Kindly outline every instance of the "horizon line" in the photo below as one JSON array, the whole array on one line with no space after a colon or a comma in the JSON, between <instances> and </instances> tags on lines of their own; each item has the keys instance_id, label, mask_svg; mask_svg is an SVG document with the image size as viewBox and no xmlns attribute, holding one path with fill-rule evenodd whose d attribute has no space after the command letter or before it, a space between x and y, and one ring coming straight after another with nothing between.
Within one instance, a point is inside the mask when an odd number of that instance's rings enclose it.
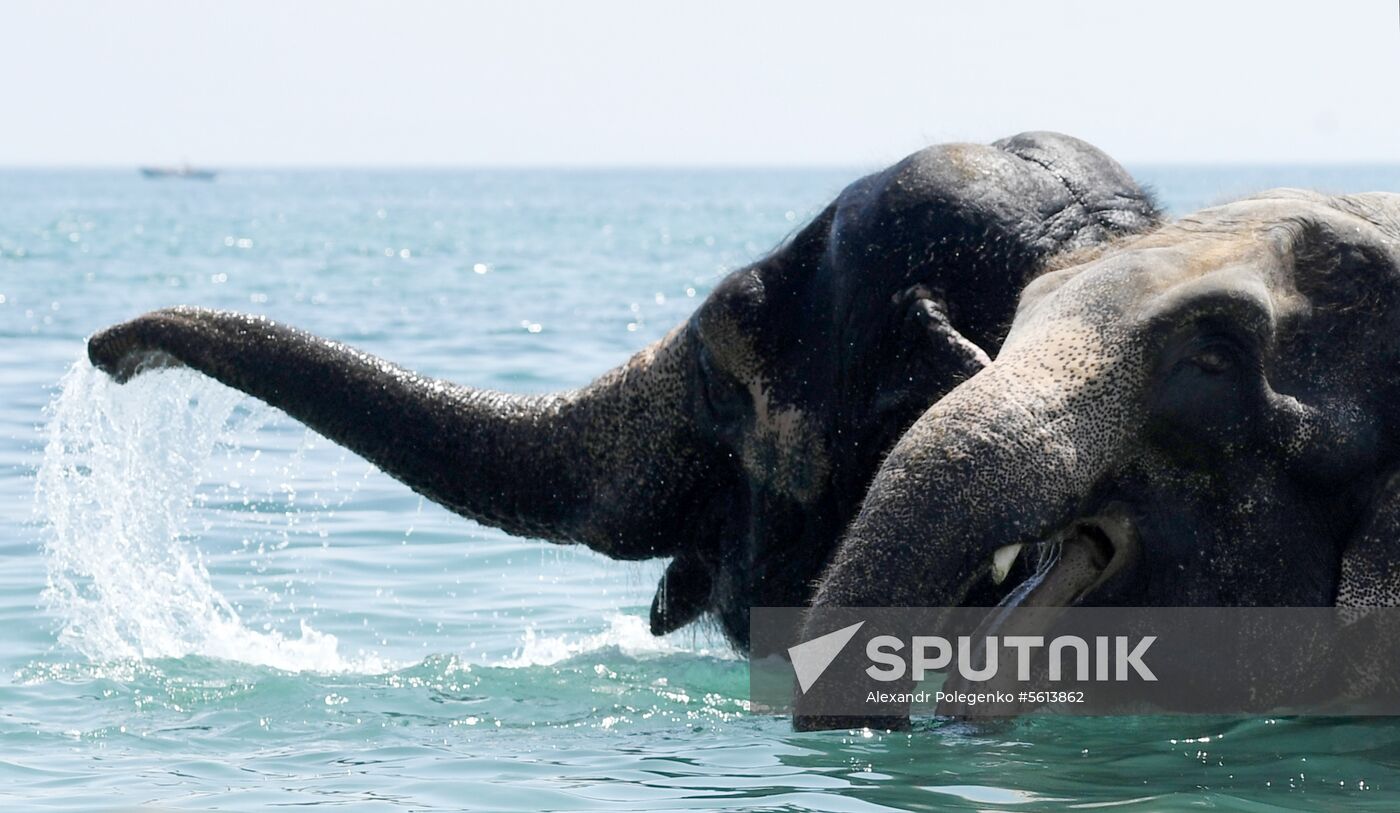
<instances>
[{"instance_id":1,"label":"horizon line","mask_svg":"<svg viewBox=\"0 0 1400 813\"><path fill-rule=\"evenodd\" d=\"M178 163L42 162L11 164L0 162L0 171L81 171L86 170L137 171L145 167L184 167L221 172L316 171L551 171L574 172L601 171L732 171L740 170L845 171L884 167L894 163L761 163L757 162L675 163L601 163L508 162L488 164L458 163L403 163L381 162L349 163ZM1260 160L1174 160L1118 161L1125 167L1160 168L1253 168L1268 169L1289 168L1400 168L1400 159L1258 161Z\"/></svg>"}]
</instances>

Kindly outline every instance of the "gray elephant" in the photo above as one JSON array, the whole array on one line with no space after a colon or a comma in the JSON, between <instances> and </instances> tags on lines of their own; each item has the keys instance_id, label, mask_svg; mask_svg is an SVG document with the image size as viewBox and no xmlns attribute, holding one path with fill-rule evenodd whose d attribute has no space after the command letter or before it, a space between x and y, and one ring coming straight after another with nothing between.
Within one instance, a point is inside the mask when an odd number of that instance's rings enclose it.
<instances>
[{"instance_id":1,"label":"gray elephant","mask_svg":"<svg viewBox=\"0 0 1400 813\"><path fill-rule=\"evenodd\" d=\"M1004 586L1002 606L1394 606L1400 598L1394 548L1400 536L1400 344L1400 194L1333 196L1282 189L1192 215L1154 230L1065 255L1026 287L997 360L935 404L909 428L883 463L814 597L814 607L975 605L991 582ZM799 700L798 727L849 725L851 721L807 717Z\"/></svg>"},{"instance_id":2,"label":"gray elephant","mask_svg":"<svg viewBox=\"0 0 1400 813\"><path fill-rule=\"evenodd\" d=\"M453 511L516 534L584 545L618 559L672 557L651 609L652 632L667 633L708 613L740 648L747 645L750 606L806 606L823 571L854 589L858 550L876 543L857 535L833 569L830 560L885 453L929 406L988 363L1000 345L1021 287L1053 258L1154 228L1160 217L1150 200L1118 164L1082 141L1055 133L1027 133L989 145L935 146L857 182L775 252L725 278L689 320L621 366L576 392L524 398L426 379L355 349L252 316L182 307L154 312L96 334L88 344L92 362L120 379L162 364L185 364L275 406ZM875 590L874 559L862 589ZM924 595L912 583L893 596ZM880 516L878 501L862 517ZM995 585L984 601L1000 600Z\"/></svg>"}]
</instances>

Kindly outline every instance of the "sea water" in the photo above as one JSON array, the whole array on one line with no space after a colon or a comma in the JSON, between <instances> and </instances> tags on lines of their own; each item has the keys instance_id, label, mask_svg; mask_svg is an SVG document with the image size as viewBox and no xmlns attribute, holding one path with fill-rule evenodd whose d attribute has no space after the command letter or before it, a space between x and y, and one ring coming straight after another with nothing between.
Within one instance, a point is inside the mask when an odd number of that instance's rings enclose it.
<instances>
[{"instance_id":1,"label":"sea water","mask_svg":"<svg viewBox=\"0 0 1400 813\"><path fill-rule=\"evenodd\" d=\"M1027 719L988 726L929 723L913 735L864 731L794 734L785 719L748 713L746 666L712 630L697 626L658 640L647 634L645 616L662 563L615 563L584 550L521 539L454 517L278 412L187 371L160 371L119 387L85 363L85 336L154 307L183 303L258 312L355 345L431 375L521 393L581 386L686 318L725 272L763 255L804 223L860 170L757 170L236 171L209 183L143 180L133 170L0 171L0 591L0 810L170 810L325 805L358 810L928 810L1395 809L1400 806L1400 721L1237 718ZM1400 169L1361 167L1137 167L1169 209L1179 213L1271 186L1400 190Z\"/></svg>"}]
</instances>

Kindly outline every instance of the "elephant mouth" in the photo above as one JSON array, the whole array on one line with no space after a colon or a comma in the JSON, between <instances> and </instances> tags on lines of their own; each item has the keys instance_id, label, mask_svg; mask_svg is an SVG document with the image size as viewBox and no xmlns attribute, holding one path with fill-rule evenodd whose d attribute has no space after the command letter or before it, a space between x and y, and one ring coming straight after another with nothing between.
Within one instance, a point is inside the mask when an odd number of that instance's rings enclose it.
<instances>
[{"instance_id":1,"label":"elephant mouth","mask_svg":"<svg viewBox=\"0 0 1400 813\"><path fill-rule=\"evenodd\" d=\"M1021 607L1063 607L1078 604L1122 575L1137 559L1139 543L1134 524L1122 506L1114 505L1095 515L1077 519L1035 543L1020 543L1003 546L992 554L989 577L998 585L1014 584L998 604L997 609Z\"/></svg>"},{"instance_id":2,"label":"elephant mouth","mask_svg":"<svg viewBox=\"0 0 1400 813\"><path fill-rule=\"evenodd\" d=\"M985 663L985 643L991 636L1003 640L1009 636L1046 636L1067 607L1096 603L1128 579L1140 555L1140 544L1134 523L1121 505L1112 505L1095 515L1074 520L1037 543L1021 543L1004 546L993 552L989 577L999 585L1013 584L996 606L990 608L971 638L980 645L972 654L972 663ZM1025 688L1014 683L1013 670L1001 669L991 681L978 684L977 691ZM966 690L970 688L957 672L951 672L945 684L945 690ZM940 704L936 713L949 716L965 716L966 710L946 701ZM1014 612L1036 607L1036 612Z\"/></svg>"}]
</instances>

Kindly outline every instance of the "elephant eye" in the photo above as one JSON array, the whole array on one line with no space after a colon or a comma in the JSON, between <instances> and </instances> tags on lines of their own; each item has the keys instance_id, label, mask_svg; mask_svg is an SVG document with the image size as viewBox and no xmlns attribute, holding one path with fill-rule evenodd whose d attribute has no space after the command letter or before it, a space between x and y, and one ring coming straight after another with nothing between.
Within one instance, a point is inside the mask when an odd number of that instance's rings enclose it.
<instances>
[{"instance_id":1,"label":"elephant eye","mask_svg":"<svg viewBox=\"0 0 1400 813\"><path fill-rule=\"evenodd\" d=\"M742 413L744 402L744 392L738 383L715 363L708 348L702 348L699 354L699 361L702 374L701 386L706 405L714 417L724 420L732 419Z\"/></svg>"},{"instance_id":2,"label":"elephant eye","mask_svg":"<svg viewBox=\"0 0 1400 813\"><path fill-rule=\"evenodd\" d=\"M1188 357L1187 361L1206 373L1215 374L1223 374L1235 368L1238 360L1235 351L1224 343L1213 343L1198 350Z\"/></svg>"},{"instance_id":3,"label":"elephant eye","mask_svg":"<svg viewBox=\"0 0 1400 813\"><path fill-rule=\"evenodd\" d=\"M1153 396L1152 409L1155 417L1160 419L1161 438L1174 453L1213 448L1237 435L1241 428L1260 409L1256 399L1265 389L1262 361L1249 344L1221 331L1210 331L1182 339L1175 349Z\"/></svg>"}]
</instances>

